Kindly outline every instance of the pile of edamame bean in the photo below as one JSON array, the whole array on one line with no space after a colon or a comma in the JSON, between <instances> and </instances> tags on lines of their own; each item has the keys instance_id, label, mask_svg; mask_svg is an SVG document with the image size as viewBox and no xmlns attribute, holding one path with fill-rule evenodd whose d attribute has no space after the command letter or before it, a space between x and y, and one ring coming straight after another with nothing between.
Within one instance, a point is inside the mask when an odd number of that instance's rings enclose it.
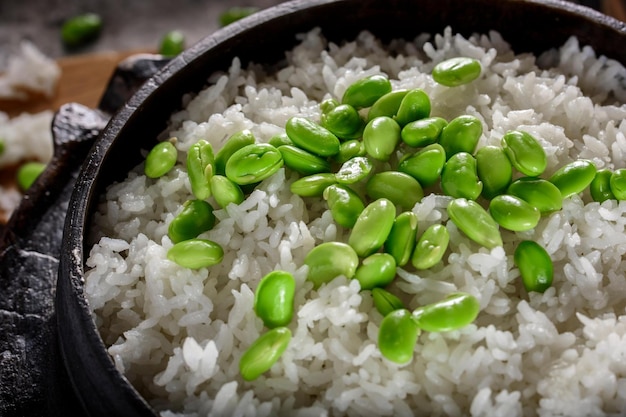
<instances>
[{"instance_id":1,"label":"pile of edamame bean","mask_svg":"<svg viewBox=\"0 0 626 417\"><path fill-rule=\"evenodd\" d=\"M471 240L488 249L503 245L501 229L517 232L533 229L543 216L561 209L563 200L588 188L594 201L626 198L626 170L598 171L590 160L578 160L564 166L546 178L542 178L547 165L545 150L537 139L522 130L511 130L502 137L500 146L476 147L484 129L480 120L468 114L449 120L431 114L431 100L422 89L393 90L390 80L382 74L362 78L348 87L340 100L332 97L320 103L320 121L294 115L287 121L284 132L261 144L248 129L234 134L216 154L208 141L200 140L187 153L186 164L193 197L170 223L168 234L174 244L167 257L185 268L209 267L220 262L225 254L218 243L197 237L215 225L211 197L220 208L241 203L254 186L284 167L300 175L290 186L291 192L304 198L324 199L336 224L350 232L347 242L325 242L313 248L303 260L308 269L308 279L315 289L339 276L358 280L362 291L371 291L374 305L383 317L377 341L382 356L401 365L411 360L420 332L452 331L473 323L480 310L479 302L472 294L456 292L437 302L409 310L398 296L385 289L394 280L398 266L425 270L441 263L451 238L446 224L433 224L418 235L418 219L412 208L430 191L451 197L447 210L450 221ZM288 327L294 312L295 279L288 271L273 271L262 278L255 292L254 311L268 330L248 348L240 360L240 373L245 380L253 380L271 368L285 350L292 336ZM553 265L548 252L536 242L522 239L513 255L525 290L543 292L552 285ZM461 56L441 63L432 70L433 81L451 88L471 82L482 75L479 61ZM155 146L145 160L145 175L158 179L175 166L177 158L176 137Z\"/></svg>"}]
</instances>

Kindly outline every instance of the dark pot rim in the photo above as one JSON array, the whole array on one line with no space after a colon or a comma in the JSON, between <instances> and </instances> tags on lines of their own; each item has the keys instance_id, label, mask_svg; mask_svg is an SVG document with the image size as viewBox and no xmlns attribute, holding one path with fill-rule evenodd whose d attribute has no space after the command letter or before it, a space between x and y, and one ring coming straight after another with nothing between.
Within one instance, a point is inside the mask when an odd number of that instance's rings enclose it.
<instances>
[{"instance_id":1,"label":"dark pot rim","mask_svg":"<svg viewBox=\"0 0 626 417\"><path fill-rule=\"evenodd\" d=\"M83 291L88 224L100 194L105 186L120 178L140 160L139 150L147 148L164 128L168 116L180 107L182 94L199 90L205 86L208 76L216 70L226 70L235 55L246 59L242 62L276 63L280 60L284 51L296 44L295 34L306 32L318 25L329 40L352 39L360 30L367 29L384 39L387 33L394 38L415 36L423 32L439 32L449 25L456 31L466 35L498 30L517 52L541 52L549 47L561 46L571 34L576 34L582 44L591 44L597 52L626 64L626 24L592 9L562 0L467 0L460 2L453 0L295 0L266 9L217 31L199 42L174 59L140 88L137 92L112 118L96 141L83 164L70 201L65 223L56 298L60 343L65 363L76 392L90 415L156 416L146 401L116 369L104 346L93 321ZM422 24L411 27L406 16L398 15L398 9L423 18ZM533 16L533 28L520 33L520 21Z\"/></svg>"}]
</instances>

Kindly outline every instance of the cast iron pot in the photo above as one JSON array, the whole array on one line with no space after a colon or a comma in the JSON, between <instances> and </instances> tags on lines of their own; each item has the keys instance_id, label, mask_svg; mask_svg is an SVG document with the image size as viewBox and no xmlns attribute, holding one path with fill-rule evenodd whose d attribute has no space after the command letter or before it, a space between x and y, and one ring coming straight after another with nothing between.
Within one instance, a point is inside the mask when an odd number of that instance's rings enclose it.
<instances>
[{"instance_id":1,"label":"cast iron pot","mask_svg":"<svg viewBox=\"0 0 626 417\"><path fill-rule=\"evenodd\" d=\"M386 41L396 38L412 39L422 32L441 33L447 25L466 36L498 30L517 52L538 53L561 45L572 35L576 35L581 43L593 46L597 52L626 64L626 25L589 8L558 0L295 0L267 9L219 30L198 43L170 62L146 82L112 118L95 141L81 169L70 201L65 223L56 300L60 342L65 364L77 394L85 409L91 416L154 416L155 412L141 396L115 368L93 323L83 291L84 261L90 248L85 246L93 211L106 186L125 177L128 170L142 161L140 150L149 148L155 144L157 135L163 131L169 115L180 108L183 94L201 90L211 72L227 69L234 57L240 57L244 66L251 61L270 65L280 63L285 51L297 44L295 35L319 26L327 38L336 42L353 38L364 28Z\"/></svg>"}]
</instances>

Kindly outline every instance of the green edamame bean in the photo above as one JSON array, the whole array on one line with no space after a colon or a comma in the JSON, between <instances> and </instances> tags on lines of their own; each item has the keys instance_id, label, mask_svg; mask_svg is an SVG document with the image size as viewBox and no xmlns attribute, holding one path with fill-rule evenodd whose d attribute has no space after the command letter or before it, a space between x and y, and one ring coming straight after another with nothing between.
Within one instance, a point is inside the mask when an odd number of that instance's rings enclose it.
<instances>
[{"instance_id":1,"label":"green edamame bean","mask_svg":"<svg viewBox=\"0 0 626 417\"><path fill-rule=\"evenodd\" d=\"M327 202L333 218L337 224L348 229L353 227L357 219L364 209L365 205L362 199L357 193L347 186L342 184L334 184L327 186L323 192L323 197Z\"/></svg>"},{"instance_id":2,"label":"green edamame bean","mask_svg":"<svg viewBox=\"0 0 626 417\"><path fill-rule=\"evenodd\" d=\"M466 326L475 320L480 310L480 305L477 299L470 294L459 292L450 294L442 300L434 303L419 307L413 311L412 316L420 329L432 332L445 332L459 329Z\"/></svg>"},{"instance_id":3,"label":"green edamame bean","mask_svg":"<svg viewBox=\"0 0 626 417\"><path fill-rule=\"evenodd\" d=\"M220 27L226 26L236 21L256 13L259 9L258 7L248 6L244 7L240 6L235 6L227 9L219 15L218 20Z\"/></svg>"},{"instance_id":4,"label":"green edamame bean","mask_svg":"<svg viewBox=\"0 0 626 417\"><path fill-rule=\"evenodd\" d=\"M228 159L238 150L248 145L254 144L256 141L254 134L248 129L244 129L231 135L227 140L219 151L215 155L214 167L215 169L215 174L221 175L225 175L225 169Z\"/></svg>"},{"instance_id":5,"label":"green edamame bean","mask_svg":"<svg viewBox=\"0 0 626 417\"><path fill-rule=\"evenodd\" d=\"M372 162L366 156L358 156L360 157L355 157L343 163L341 167L336 171L335 176L337 182L345 184L352 184L364 179L369 175L373 168Z\"/></svg>"},{"instance_id":6,"label":"green edamame bean","mask_svg":"<svg viewBox=\"0 0 626 417\"><path fill-rule=\"evenodd\" d=\"M416 214L411 211L405 211L397 216L389 234L384 244L384 250L394 257L397 266L403 266L407 264L413 252L416 242L416 238L418 226L418 219Z\"/></svg>"},{"instance_id":7,"label":"green edamame bean","mask_svg":"<svg viewBox=\"0 0 626 417\"><path fill-rule=\"evenodd\" d=\"M441 172L441 187L445 195L457 198L466 198L472 200L476 200L480 195L484 186L478 177L476 160L472 155L466 152L459 152L452 155L444 165Z\"/></svg>"},{"instance_id":8,"label":"green edamame bean","mask_svg":"<svg viewBox=\"0 0 626 417\"><path fill-rule=\"evenodd\" d=\"M519 243L514 254L514 262L520 272L525 289L529 292L533 291L542 293L551 286L553 279L553 264L549 255L545 249L535 241L526 240Z\"/></svg>"},{"instance_id":9,"label":"green edamame bean","mask_svg":"<svg viewBox=\"0 0 626 417\"><path fill-rule=\"evenodd\" d=\"M200 234L213 228L215 224L216 219L213 213L213 207L207 202L203 200L188 200L183 204L183 208L179 214L171 221L168 227L168 235L174 244L176 243L196 237Z\"/></svg>"},{"instance_id":10,"label":"green edamame bean","mask_svg":"<svg viewBox=\"0 0 626 417\"><path fill-rule=\"evenodd\" d=\"M301 178L293 182L290 187L290 191L294 194L304 197L309 197L322 196L325 189L329 186L338 183L334 173L320 173L304 177Z\"/></svg>"},{"instance_id":11,"label":"green edamame bean","mask_svg":"<svg viewBox=\"0 0 626 417\"><path fill-rule=\"evenodd\" d=\"M98 14L92 13L86 13L70 18L64 22L61 28L61 38L64 44L69 47L78 47L94 40L100 33L102 26L102 19Z\"/></svg>"},{"instance_id":12,"label":"green edamame bean","mask_svg":"<svg viewBox=\"0 0 626 417\"><path fill-rule=\"evenodd\" d=\"M387 239L395 221L396 213L396 207L391 201L385 198L380 198L368 204L357 219L349 237L348 243L360 257L366 257L372 254L382 247Z\"/></svg>"},{"instance_id":13,"label":"green edamame bean","mask_svg":"<svg viewBox=\"0 0 626 417\"><path fill-rule=\"evenodd\" d=\"M344 163L353 158L366 155L365 148L362 141L354 139L355 140L349 140L341 143L340 148L338 154L334 156L334 160L339 163Z\"/></svg>"},{"instance_id":14,"label":"green edamame bean","mask_svg":"<svg viewBox=\"0 0 626 417\"><path fill-rule=\"evenodd\" d=\"M617 200L622 200L626 199L626 169L621 168L614 171L611 175L609 182L611 191Z\"/></svg>"},{"instance_id":15,"label":"green edamame bean","mask_svg":"<svg viewBox=\"0 0 626 417\"><path fill-rule=\"evenodd\" d=\"M413 89L406 94L401 102L400 106L394 119L402 127L411 122L429 117L431 109L431 104L429 96L421 89Z\"/></svg>"},{"instance_id":16,"label":"green edamame bean","mask_svg":"<svg viewBox=\"0 0 626 417\"><path fill-rule=\"evenodd\" d=\"M593 180L590 184L590 193L593 200L600 203L604 201L608 200L617 199L611 189L610 183L610 179L613 172L609 169L605 169L598 170Z\"/></svg>"},{"instance_id":17,"label":"green edamame bean","mask_svg":"<svg viewBox=\"0 0 626 417\"><path fill-rule=\"evenodd\" d=\"M177 150L171 140L161 142L153 147L146 157L144 171L145 175L150 178L158 178L166 174L175 166L177 159Z\"/></svg>"},{"instance_id":18,"label":"green edamame bean","mask_svg":"<svg viewBox=\"0 0 626 417\"><path fill-rule=\"evenodd\" d=\"M340 141L332 132L319 124L307 118L298 116L293 116L287 121L285 129L286 133L296 146L323 157L332 156L339 152Z\"/></svg>"},{"instance_id":19,"label":"green edamame bean","mask_svg":"<svg viewBox=\"0 0 626 417\"><path fill-rule=\"evenodd\" d=\"M427 187L433 185L440 177L443 167L446 162L446 156L445 151L441 145L434 143L424 147L424 148L414 154L410 154L401 160L398 166L398 171L408 174L417 180L423 187Z\"/></svg>"},{"instance_id":20,"label":"green edamame bean","mask_svg":"<svg viewBox=\"0 0 626 417\"><path fill-rule=\"evenodd\" d=\"M0 155L1 155L5 152L6 148L6 143L4 139L0 137Z\"/></svg>"},{"instance_id":21,"label":"green edamame bean","mask_svg":"<svg viewBox=\"0 0 626 417\"><path fill-rule=\"evenodd\" d=\"M393 153L400 141L401 128L396 121L389 117L385 116L381 116L373 119L367 123L363 132L363 141L365 149L368 155L375 159L383 161L387 161Z\"/></svg>"},{"instance_id":22,"label":"green edamame bean","mask_svg":"<svg viewBox=\"0 0 626 417\"><path fill-rule=\"evenodd\" d=\"M169 57L173 57L183 52L185 48L185 37L183 33L177 30L166 32L161 39L159 47L159 53L164 56Z\"/></svg>"},{"instance_id":23,"label":"green edamame bean","mask_svg":"<svg viewBox=\"0 0 626 417\"><path fill-rule=\"evenodd\" d=\"M502 147L514 168L525 175L530 176L538 176L542 174L547 166L547 160L545 151L537 139L528 132L516 130L508 131L502 138L501 143Z\"/></svg>"},{"instance_id":24,"label":"green edamame bean","mask_svg":"<svg viewBox=\"0 0 626 417\"><path fill-rule=\"evenodd\" d=\"M270 139L268 143L277 148L278 148L283 145L294 145L292 140L287 136L286 132L282 132L282 133L276 135L270 138Z\"/></svg>"},{"instance_id":25,"label":"green edamame bean","mask_svg":"<svg viewBox=\"0 0 626 417\"><path fill-rule=\"evenodd\" d=\"M511 163L503 149L497 146L486 146L479 149L475 154L477 173L478 177L483 184L482 194L485 198L490 199L500 194L504 193L512 181L513 168Z\"/></svg>"},{"instance_id":26,"label":"green edamame bean","mask_svg":"<svg viewBox=\"0 0 626 417\"><path fill-rule=\"evenodd\" d=\"M223 175L215 175L211 177L210 182L211 191L214 199L221 208L226 208L230 203L237 205L243 202L245 198L244 193L240 186Z\"/></svg>"},{"instance_id":27,"label":"green edamame bean","mask_svg":"<svg viewBox=\"0 0 626 417\"><path fill-rule=\"evenodd\" d=\"M512 182L507 189L506 193L517 197L525 201L539 210L541 214L557 211L562 208L562 202L563 198L559 189L552 183L544 179L533 177L522 177Z\"/></svg>"},{"instance_id":28,"label":"green edamame bean","mask_svg":"<svg viewBox=\"0 0 626 417\"><path fill-rule=\"evenodd\" d=\"M389 200L396 206L409 210L411 209L423 198L424 194L422 187L416 179L409 175L398 171L384 171L374 174L368 181L366 185L366 194L373 199L377 199L384 198Z\"/></svg>"},{"instance_id":29,"label":"green edamame bean","mask_svg":"<svg viewBox=\"0 0 626 417\"><path fill-rule=\"evenodd\" d=\"M264 373L270 370L282 355L286 349L292 337L291 331L286 327L276 327L263 334L248 347L239 360L239 368L242 378L247 381L254 380Z\"/></svg>"},{"instance_id":30,"label":"green edamame bean","mask_svg":"<svg viewBox=\"0 0 626 417\"><path fill-rule=\"evenodd\" d=\"M257 315L263 322L269 329L288 325L293 317L294 307L294 302L296 283L292 274L288 272L280 270L275 270L265 275L260 281L255 292L254 305L254 310Z\"/></svg>"},{"instance_id":31,"label":"green edamame bean","mask_svg":"<svg viewBox=\"0 0 626 417\"><path fill-rule=\"evenodd\" d=\"M218 264L222 261L224 255L223 248L217 243L207 239L192 238L177 243L168 250L167 254L167 258L181 266L192 269L198 269L211 266Z\"/></svg>"},{"instance_id":32,"label":"green edamame bean","mask_svg":"<svg viewBox=\"0 0 626 417\"><path fill-rule=\"evenodd\" d=\"M215 158L211 144L205 140L200 140L191 146L187 154L186 165L192 192L197 199L202 200L206 199L211 196L211 191L209 181L214 172L214 168Z\"/></svg>"},{"instance_id":33,"label":"green edamame bean","mask_svg":"<svg viewBox=\"0 0 626 417\"><path fill-rule=\"evenodd\" d=\"M349 279L353 278L359 263L359 258L356 252L350 245L340 242L324 242L311 250L306 256L303 263L308 266L307 280L311 281L316 288L325 283L329 282L338 276L342 275Z\"/></svg>"},{"instance_id":34,"label":"green edamame bean","mask_svg":"<svg viewBox=\"0 0 626 417\"><path fill-rule=\"evenodd\" d=\"M245 146L237 151L228 159L225 169L225 174L227 178L239 185L245 185L259 182L269 177L278 171L284 164L283 158L281 153L278 149L267 143L258 143Z\"/></svg>"},{"instance_id":35,"label":"green edamame bean","mask_svg":"<svg viewBox=\"0 0 626 417\"><path fill-rule=\"evenodd\" d=\"M381 288L373 288L371 292L374 304L379 313L384 317L393 311L405 308L404 304L398 297L386 290Z\"/></svg>"},{"instance_id":36,"label":"green edamame bean","mask_svg":"<svg viewBox=\"0 0 626 417\"><path fill-rule=\"evenodd\" d=\"M448 247L450 237L448 230L444 225L438 224L433 224L427 228L419 238L416 244L413 252L411 258L412 265L417 269L423 270L431 268L441 261Z\"/></svg>"},{"instance_id":37,"label":"green edamame bean","mask_svg":"<svg viewBox=\"0 0 626 417\"><path fill-rule=\"evenodd\" d=\"M278 148L282 156L285 166L303 175L310 175L330 171L330 165L327 160L296 146L288 145L283 145Z\"/></svg>"},{"instance_id":38,"label":"green edamame bean","mask_svg":"<svg viewBox=\"0 0 626 417\"><path fill-rule=\"evenodd\" d=\"M442 130L439 138L439 142L446 152L447 158L451 158L455 153L462 152L473 153L482 134L483 130L481 121L475 117L470 115L460 115L449 122Z\"/></svg>"},{"instance_id":39,"label":"green edamame bean","mask_svg":"<svg viewBox=\"0 0 626 417\"><path fill-rule=\"evenodd\" d=\"M481 205L474 201L463 198L458 198L453 200L448 204L447 211L450 218L455 225L469 238L479 244L489 249L503 245L498 223L493 218Z\"/></svg>"},{"instance_id":40,"label":"green edamame bean","mask_svg":"<svg viewBox=\"0 0 626 417\"><path fill-rule=\"evenodd\" d=\"M322 113L323 114L328 113L341 104L337 99L333 98L327 98L320 103L320 109Z\"/></svg>"},{"instance_id":41,"label":"green edamame bean","mask_svg":"<svg viewBox=\"0 0 626 417\"><path fill-rule=\"evenodd\" d=\"M448 123L446 120L440 117L429 117L410 122L403 126L401 132L401 138L403 142L412 147L422 147L436 143L439 139L444 128Z\"/></svg>"},{"instance_id":42,"label":"green edamame bean","mask_svg":"<svg viewBox=\"0 0 626 417\"><path fill-rule=\"evenodd\" d=\"M555 185L560 191L563 198L565 198L582 192L592 183L597 171L595 164L589 160L576 160L563 166L550 176L549 181Z\"/></svg>"},{"instance_id":43,"label":"green edamame bean","mask_svg":"<svg viewBox=\"0 0 626 417\"><path fill-rule=\"evenodd\" d=\"M387 253L375 253L363 259L361 265L357 267L354 278L359 281L362 290L370 290L376 287L384 287L392 282L395 277L396 271L396 264L393 256Z\"/></svg>"},{"instance_id":44,"label":"green edamame bean","mask_svg":"<svg viewBox=\"0 0 626 417\"><path fill-rule=\"evenodd\" d=\"M513 231L524 231L532 229L536 227L540 219L541 215L540 210L522 199L512 195L502 194L495 197L490 201L489 208L489 212L495 221L503 228Z\"/></svg>"},{"instance_id":45,"label":"green edamame bean","mask_svg":"<svg viewBox=\"0 0 626 417\"><path fill-rule=\"evenodd\" d=\"M397 113L403 98L405 97L409 90L394 90L380 97L370 108L368 112L367 119L368 122L377 117L384 116L393 118Z\"/></svg>"},{"instance_id":46,"label":"green edamame bean","mask_svg":"<svg viewBox=\"0 0 626 417\"><path fill-rule=\"evenodd\" d=\"M353 139L359 137L365 125L365 123L356 109L352 106L348 104L341 104L322 114L320 121L322 126L329 130L339 138L344 139Z\"/></svg>"},{"instance_id":47,"label":"green edamame bean","mask_svg":"<svg viewBox=\"0 0 626 417\"><path fill-rule=\"evenodd\" d=\"M381 353L386 359L399 364L404 364L409 362L412 358L416 343L421 332L415 321L412 318L411 312L405 309L399 309L391 312L384 316L379 329L378 342L378 346Z\"/></svg>"},{"instance_id":48,"label":"green edamame bean","mask_svg":"<svg viewBox=\"0 0 626 417\"><path fill-rule=\"evenodd\" d=\"M457 57L448 59L439 63L433 68L432 73L433 80L442 85L450 87L454 87L469 83L476 79L480 76L482 70L480 62L478 60L466 57Z\"/></svg>"},{"instance_id":49,"label":"green edamame bean","mask_svg":"<svg viewBox=\"0 0 626 417\"><path fill-rule=\"evenodd\" d=\"M19 166L16 175L16 181L19 187L23 191L28 190L35 182L43 172L46 168L46 164L40 162L34 161L30 161L32 162L27 162Z\"/></svg>"},{"instance_id":50,"label":"green edamame bean","mask_svg":"<svg viewBox=\"0 0 626 417\"><path fill-rule=\"evenodd\" d=\"M342 97L341 102L343 104L348 104L358 109L369 107L373 105L377 100L392 90L391 84L388 78L383 75L372 75L361 79L348 86Z\"/></svg>"}]
</instances>

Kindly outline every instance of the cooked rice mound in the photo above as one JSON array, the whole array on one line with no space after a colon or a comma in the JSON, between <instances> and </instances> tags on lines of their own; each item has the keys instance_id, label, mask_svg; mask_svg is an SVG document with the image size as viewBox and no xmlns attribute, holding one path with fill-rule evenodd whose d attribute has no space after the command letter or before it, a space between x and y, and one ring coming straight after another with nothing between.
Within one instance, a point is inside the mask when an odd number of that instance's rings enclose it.
<instances>
[{"instance_id":1,"label":"cooked rice mound","mask_svg":"<svg viewBox=\"0 0 626 417\"><path fill-rule=\"evenodd\" d=\"M497 32L465 38L449 28L440 34L384 44L366 31L347 44L329 43L318 29L304 34L278 70L252 65L244 69L237 58L226 72L210 75L208 89L185 97L163 137L178 137L179 164L157 181L144 177L142 164L128 174L127 180L109 187L94 219L91 251L86 266L85 289L93 316L116 366L163 416L344 416L601 416L626 414L626 232L626 201L593 202L587 192L565 199L561 211L544 216L535 230L515 233L502 229L504 246L488 250L473 243L449 221L445 208L450 198L433 189L415 207L420 233L433 223L446 224L452 238L443 263L425 272L401 267L389 291L402 295L408 309L439 300L455 290L470 293L480 301L481 310L475 322L457 331L420 334L411 363L400 366L383 358L376 344L381 316L374 307L370 291L360 291L358 281L340 277L314 291L302 261L310 249L323 241L347 241L348 231L335 224L323 200L292 195L288 186L299 176L284 168L258 186L242 204L216 210L216 227L200 236L220 243L226 251L223 263L207 269L187 270L165 258L172 243L167 236L168 224L192 196L184 162L188 148L201 138L210 141L216 152L230 135L247 128L262 142L283 131L288 117L299 115L320 120L319 102L328 97L340 98L349 84L367 75L387 74L394 88L421 88L431 97L433 115L450 119L465 113L482 120L484 131L478 146L495 145L509 129L527 130L541 142L549 159L545 178L565 163L581 158L593 160L598 169L626 167L626 104L626 68L570 38L562 47L538 56L514 53ZM239 356L266 330L253 310L254 291L261 277L276 268L293 273L297 283L294 318L289 327L294 335L286 351L272 369L250 383L239 376ZM513 262L514 247L521 239L533 239L545 247L554 261L554 284L544 293L526 293ZM478 58L484 70L480 79L452 89L435 83L429 73L436 63L455 56Z\"/></svg>"}]
</instances>

